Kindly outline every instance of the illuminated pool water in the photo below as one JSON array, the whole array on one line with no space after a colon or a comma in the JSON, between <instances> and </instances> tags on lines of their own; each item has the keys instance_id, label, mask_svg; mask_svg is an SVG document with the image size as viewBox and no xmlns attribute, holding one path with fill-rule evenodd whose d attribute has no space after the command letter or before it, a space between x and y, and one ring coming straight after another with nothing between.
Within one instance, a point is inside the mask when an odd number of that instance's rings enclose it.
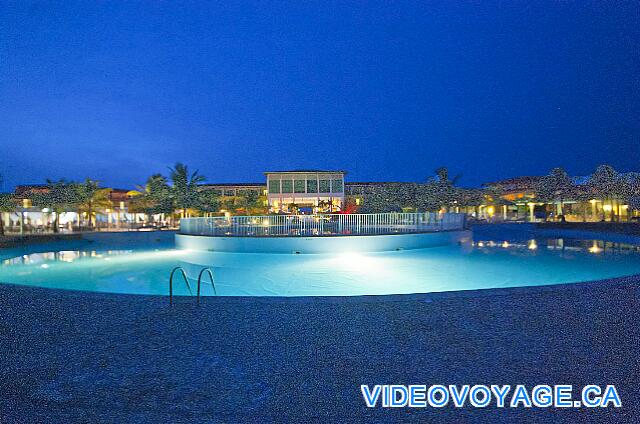
<instances>
[{"instance_id":1,"label":"illuminated pool water","mask_svg":"<svg viewBox=\"0 0 640 424\"><path fill-rule=\"evenodd\" d=\"M168 277L172 267L181 266L185 268L195 293L195 279L201 268L208 265L214 272L218 296L346 296L420 293L569 283L640 274L640 252L638 247L594 241L553 240L531 240L517 243L501 240L476 241L468 244L425 249L378 253L347 253L296 255L290 254L217 253L174 250L170 247L149 251L136 249L56 251L21 255L2 259L0 267L0 282L51 288L120 293L166 295L168 291ZM174 293L188 296L189 292L183 281L176 279ZM209 284L203 283L202 295L213 295L213 290Z\"/></svg>"}]
</instances>

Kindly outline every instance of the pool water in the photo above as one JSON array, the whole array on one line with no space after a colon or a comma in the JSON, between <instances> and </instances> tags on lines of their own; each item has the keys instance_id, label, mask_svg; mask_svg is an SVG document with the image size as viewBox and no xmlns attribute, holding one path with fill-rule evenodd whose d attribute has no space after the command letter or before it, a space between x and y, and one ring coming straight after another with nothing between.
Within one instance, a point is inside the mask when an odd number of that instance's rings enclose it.
<instances>
[{"instance_id":1,"label":"pool water","mask_svg":"<svg viewBox=\"0 0 640 424\"><path fill-rule=\"evenodd\" d=\"M571 283L640 274L640 247L596 241L575 241L552 239L514 242L502 240L477 240L467 244L425 249L375 253L291 254L221 253L174 250L169 243L159 249L149 250L135 246L130 249L54 251L13 255L5 253L0 263L0 282L51 288L118 293L168 295L168 280L171 270L177 266L183 267L188 275L191 288L194 294L198 272L205 266L213 271L217 294L224 296L347 296L421 293ZM190 290L178 274L174 284L174 295L190 295ZM214 295L209 279L203 278L202 295Z\"/></svg>"}]
</instances>

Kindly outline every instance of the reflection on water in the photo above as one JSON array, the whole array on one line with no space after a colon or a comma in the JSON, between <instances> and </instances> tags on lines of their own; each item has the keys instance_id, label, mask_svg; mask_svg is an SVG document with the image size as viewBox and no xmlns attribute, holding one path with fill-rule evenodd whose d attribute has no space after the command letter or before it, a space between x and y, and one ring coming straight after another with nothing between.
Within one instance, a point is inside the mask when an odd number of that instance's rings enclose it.
<instances>
[{"instance_id":1,"label":"reflection on water","mask_svg":"<svg viewBox=\"0 0 640 424\"><path fill-rule=\"evenodd\" d=\"M365 253L341 252L299 255L283 254L233 253L179 250L144 251L132 249L93 251L71 250L27 254L0 262L0 281L44 287L118 293L167 295L169 274L176 265L184 267L192 287L204 266L213 270L217 294L227 296L346 296L353 295L417 293L555 284L602 279L640 273L640 247L622 243L562 239L500 240L493 239L433 248L387 252ZM190 295L186 285L180 283L175 286L175 295ZM214 295L213 289L207 283L203 287L203 295Z\"/></svg>"},{"instance_id":2,"label":"reflection on water","mask_svg":"<svg viewBox=\"0 0 640 424\"><path fill-rule=\"evenodd\" d=\"M470 246L483 250L494 248L504 249L529 250L536 250L541 249L580 252L586 252L595 254L602 253L622 254L627 253L636 253L640 252L640 246L624 243L611 242L599 240L549 239L540 240L533 239L523 242L484 240L470 242Z\"/></svg>"},{"instance_id":3,"label":"reflection on water","mask_svg":"<svg viewBox=\"0 0 640 424\"><path fill-rule=\"evenodd\" d=\"M27 254L2 261L2 265L31 264L40 264L44 262L55 261L72 263L76 260L83 258L102 258L106 260L110 260L110 256L124 255L131 254L134 250L117 250L95 251L77 251L66 251L46 252Z\"/></svg>"},{"instance_id":4,"label":"reflection on water","mask_svg":"<svg viewBox=\"0 0 640 424\"><path fill-rule=\"evenodd\" d=\"M540 240L532 239L524 242L485 240L467 242L465 246L487 253L490 249L511 250L517 251L524 250L535 251L539 249L554 250L574 252L587 252L593 254L615 254L636 253L640 252L640 246L625 243L607 242L600 240L580 240L548 239ZM45 262L64 262L71 263L80 259L100 259L108 261L113 257L133 254L135 250L113 250L95 251L67 250L27 254L3 260L1 265L16 265L41 264ZM171 251L177 253L186 251L165 250L161 252ZM156 253L162 250L155 250Z\"/></svg>"}]
</instances>

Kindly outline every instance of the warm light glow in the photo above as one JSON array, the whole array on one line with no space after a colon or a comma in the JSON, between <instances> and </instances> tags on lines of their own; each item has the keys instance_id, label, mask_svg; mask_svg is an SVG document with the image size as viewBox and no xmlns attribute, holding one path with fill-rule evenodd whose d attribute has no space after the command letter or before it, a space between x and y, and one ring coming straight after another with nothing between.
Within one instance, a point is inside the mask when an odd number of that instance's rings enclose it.
<instances>
[{"instance_id":1,"label":"warm light glow","mask_svg":"<svg viewBox=\"0 0 640 424\"><path fill-rule=\"evenodd\" d=\"M487 209L487 213L491 216L493 216L495 212L495 210L494 206L489 206Z\"/></svg>"},{"instance_id":2,"label":"warm light glow","mask_svg":"<svg viewBox=\"0 0 640 424\"><path fill-rule=\"evenodd\" d=\"M606 205L603 205L603 210L607 212L613 211L612 210L612 205L608 204L604 204Z\"/></svg>"},{"instance_id":3,"label":"warm light glow","mask_svg":"<svg viewBox=\"0 0 640 424\"><path fill-rule=\"evenodd\" d=\"M593 254L599 253L604 249L599 248L596 241L593 241L593 246L588 249L590 253L595 253Z\"/></svg>"},{"instance_id":4,"label":"warm light glow","mask_svg":"<svg viewBox=\"0 0 640 424\"><path fill-rule=\"evenodd\" d=\"M598 201L596 199L592 199L589 201L590 203L596 205L594 204Z\"/></svg>"},{"instance_id":5,"label":"warm light glow","mask_svg":"<svg viewBox=\"0 0 640 424\"><path fill-rule=\"evenodd\" d=\"M502 247L507 248L511 245L506 241L505 240L502 244Z\"/></svg>"},{"instance_id":6,"label":"warm light glow","mask_svg":"<svg viewBox=\"0 0 640 424\"><path fill-rule=\"evenodd\" d=\"M478 246L480 247L484 247L484 243L482 242L478 242Z\"/></svg>"},{"instance_id":7,"label":"warm light glow","mask_svg":"<svg viewBox=\"0 0 640 424\"><path fill-rule=\"evenodd\" d=\"M267 227L271 224L270 223L268 219L264 219L262 223L263 226Z\"/></svg>"},{"instance_id":8,"label":"warm light glow","mask_svg":"<svg viewBox=\"0 0 640 424\"><path fill-rule=\"evenodd\" d=\"M535 240L530 240L528 246L528 247L530 250L534 250L538 248L538 246Z\"/></svg>"}]
</instances>

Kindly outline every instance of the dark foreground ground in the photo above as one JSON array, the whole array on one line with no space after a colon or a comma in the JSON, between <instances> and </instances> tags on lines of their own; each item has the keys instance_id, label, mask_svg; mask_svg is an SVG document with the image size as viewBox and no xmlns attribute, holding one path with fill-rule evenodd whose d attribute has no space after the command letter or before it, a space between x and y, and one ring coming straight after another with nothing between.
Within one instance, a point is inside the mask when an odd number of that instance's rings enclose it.
<instances>
[{"instance_id":1,"label":"dark foreground ground","mask_svg":"<svg viewBox=\"0 0 640 424\"><path fill-rule=\"evenodd\" d=\"M640 422L640 278L604 282L545 287L425 295L357 298L277 299L204 298L199 308L192 299L183 298L171 308L166 298L73 292L0 285L0 422L112 423L161 422L373 422L446 420L453 422ZM366 409L360 393L359 384L412 384L564 384L616 384L624 406L620 409L500 409Z\"/></svg>"}]
</instances>

